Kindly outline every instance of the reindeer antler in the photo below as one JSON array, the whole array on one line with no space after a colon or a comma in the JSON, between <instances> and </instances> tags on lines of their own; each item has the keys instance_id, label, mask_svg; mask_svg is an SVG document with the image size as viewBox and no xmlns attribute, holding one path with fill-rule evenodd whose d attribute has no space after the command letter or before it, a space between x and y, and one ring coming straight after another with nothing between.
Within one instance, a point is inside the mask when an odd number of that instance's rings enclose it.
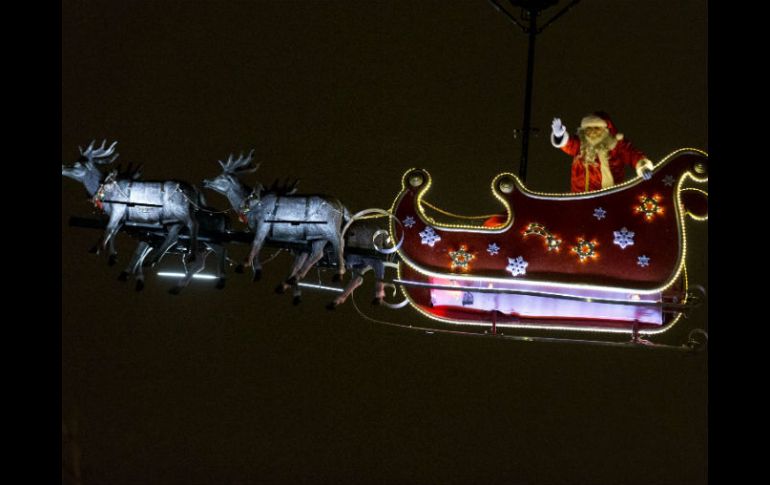
<instances>
[{"instance_id":1,"label":"reindeer antler","mask_svg":"<svg viewBox=\"0 0 770 485\"><path fill-rule=\"evenodd\" d=\"M101 164L109 164L113 162L118 158L118 154L113 154L118 141L113 142L109 147L105 147L107 142L105 138L100 148L94 148L95 140L87 147L85 151L79 147L81 156L87 158L89 162ZM107 159L112 156L112 159L106 160Z\"/></svg>"},{"instance_id":2,"label":"reindeer antler","mask_svg":"<svg viewBox=\"0 0 770 485\"><path fill-rule=\"evenodd\" d=\"M244 157L242 151L238 159L233 159L233 154L230 154L226 162L219 161L219 163L223 169L224 172L230 174L250 173L255 172L258 168L260 164L252 165L252 160L255 150L253 149Z\"/></svg>"}]
</instances>

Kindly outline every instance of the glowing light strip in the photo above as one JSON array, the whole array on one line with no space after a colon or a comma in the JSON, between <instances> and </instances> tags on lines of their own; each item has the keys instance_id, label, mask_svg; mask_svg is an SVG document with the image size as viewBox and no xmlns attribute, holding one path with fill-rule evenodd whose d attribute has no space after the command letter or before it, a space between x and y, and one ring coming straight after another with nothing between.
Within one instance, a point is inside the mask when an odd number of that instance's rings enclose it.
<instances>
[{"instance_id":1,"label":"glowing light strip","mask_svg":"<svg viewBox=\"0 0 770 485\"><path fill-rule=\"evenodd\" d=\"M186 273L166 272L158 272L156 276L167 277L184 277ZM215 279L219 278L218 276L207 274L195 274L192 278L201 279Z\"/></svg>"},{"instance_id":2,"label":"glowing light strip","mask_svg":"<svg viewBox=\"0 0 770 485\"><path fill-rule=\"evenodd\" d=\"M343 293L344 289L336 287L315 284L300 282L299 281L298 286L303 288L316 289L341 293Z\"/></svg>"},{"instance_id":3,"label":"glowing light strip","mask_svg":"<svg viewBox=\"0 0 770 485\"><path fill-rule=\"evenodd\" d=\"M520 290L505 288L496 288L447 285L434 283L427 283L409 280L397 279L392 282L403 285L461 292L480 293L512 294L537 297L550 298L555 298L568 300L581 301L589 303L599 303L614 304L636 306L659 306L663 303L660 301L627 300L581 296L562 293L556 293L531 290Z\"/></svg>"},{"instance_id":4,"label":"glowing light strip","mask_svg":"<svg viewBox=\"0 0 770 485\"><path fill-rule=\"evenodd\" d=\"M599 333L633 334L633 329L625 329L588 326L581 327L573 326L546 325L530 324L502 323L496 323L496 327L508 328L576 332ZM451 319L438 317L424 310L414 301L406 290L404 286L400 286L401 292L412 307L425 317L435 321L457 325L492 327L492 323ZM668 330L676 324L682 318L682 313L679 313L672 322L660 328L654 329L641 329L637 332L641 335L650 335L662 333ZM687 281L685 273L684 289L686 295ZM398 271L398 279L402 278L400 265Z\"/></svg>"}]
</instances>

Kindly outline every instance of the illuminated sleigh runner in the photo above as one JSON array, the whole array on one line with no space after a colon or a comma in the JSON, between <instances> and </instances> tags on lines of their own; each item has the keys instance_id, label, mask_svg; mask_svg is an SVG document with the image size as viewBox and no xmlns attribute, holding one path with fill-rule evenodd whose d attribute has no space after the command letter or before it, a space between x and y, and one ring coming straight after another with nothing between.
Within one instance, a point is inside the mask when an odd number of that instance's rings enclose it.
<instances>
[{"instance_id":1,"label":"illuminated sleigh runner","mask_svg":"<svg viewBox=\"0 0 770 485\"><path fill-rule=\"evenodd\" d=\"M700 300L702 296L688 292L685 263L686 245L685 217L700 221L707 219L707 193L694 186L707 182L708 155L696 150L677 150L656 165L650 181L637 178L612 188L580 194L543 194L530 191L513 175L504 173L492 180L492 194L501 201L507 212L479 226L440 223L427 214L424 198L431 185L430 175L420 168L407 171L402 180L402 188L391 210L400 223L391 223L391 237L404 240L397 251L401 259L398 282L411 305L424 315L445 323L489 327L494 334L498 327L631 333L640 342L639 335L661 333L672 327L685 311Z\"/></svg>"}]
</instances>

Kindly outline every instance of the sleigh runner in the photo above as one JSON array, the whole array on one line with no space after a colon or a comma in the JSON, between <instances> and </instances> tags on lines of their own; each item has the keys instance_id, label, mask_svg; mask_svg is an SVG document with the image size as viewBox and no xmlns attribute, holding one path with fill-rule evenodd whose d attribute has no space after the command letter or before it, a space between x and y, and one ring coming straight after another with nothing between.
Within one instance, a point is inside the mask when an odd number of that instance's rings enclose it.
<instances>
[{"instance_id":1,"label":"sleigh runner","mask_svg":"<svg viewBox=\"0 0 770 485\"><path fill-rule=\"evenodd\" d=\"M390 226L392 238L403 241L397 252L401 260L398 282L413 307L427 316L448 323L489 326L653 333L664 331L676 323L689 299L686 271L686 216L699 221L707 218L707 193L696 186L707 181L707 153L685 148L669 155L656 165L649 181L637 178L611 188L580 194L547 194L530 191L513 174L503 173L493 179L492 194L500 201L505 211L482 226L443 223L429 216L423 199L432 185L429 173L421 169L408 170L402 178L402 189L390 209L398 221Z\"/></svg>"}]
</instances>

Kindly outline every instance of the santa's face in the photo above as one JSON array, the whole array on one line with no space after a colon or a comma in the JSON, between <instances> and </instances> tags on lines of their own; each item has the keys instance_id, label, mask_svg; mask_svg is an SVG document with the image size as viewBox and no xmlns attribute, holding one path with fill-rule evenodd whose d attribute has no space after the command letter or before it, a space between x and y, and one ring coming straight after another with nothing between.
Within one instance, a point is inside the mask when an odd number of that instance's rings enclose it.
<instances>
[{"instance_id":1,"label":"santa's face","mask_svg":"<svg viewBox=\"0 0 770 485\"><path fill-rule=\"evenodd\" d=\"M609 130L605 127L587 127L583 129L586 139L591 145L595 145L605 139L609 134Z\"/></svg>"}]
</instances>

